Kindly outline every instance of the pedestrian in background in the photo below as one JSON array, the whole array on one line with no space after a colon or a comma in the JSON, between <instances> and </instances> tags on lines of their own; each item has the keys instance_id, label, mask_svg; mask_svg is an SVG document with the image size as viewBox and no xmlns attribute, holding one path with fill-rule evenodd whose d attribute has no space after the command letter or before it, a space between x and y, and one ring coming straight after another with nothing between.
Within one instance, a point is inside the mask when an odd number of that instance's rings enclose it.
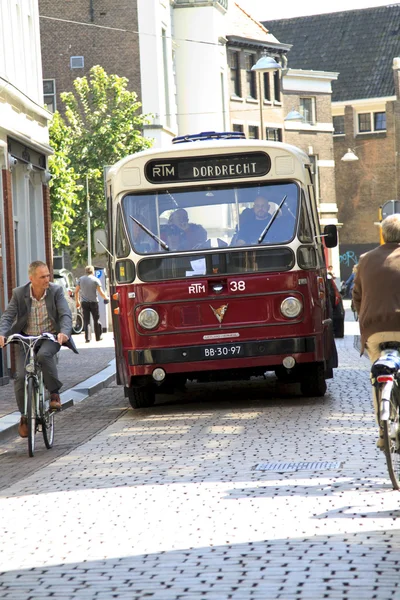
<instances>
[{"instance_id":1,"label":"pedestrian in background","mask_svg":"<svg viewBox=\"0 0 400 600\"><path fill-rule=\"evenodd\" d=\"M88 264L85 268L86 274L79 279L75 291L76 308L82 308L85 338L85 342L89 343L91 339L90 318L93 317L93 321L96 341L102 340L102 326L99 320L99 305L98 294L103 298L105 303L109 303L109 298L103 289L100 280L94 274L94 267Z\"/></svg>"}]
</instances>

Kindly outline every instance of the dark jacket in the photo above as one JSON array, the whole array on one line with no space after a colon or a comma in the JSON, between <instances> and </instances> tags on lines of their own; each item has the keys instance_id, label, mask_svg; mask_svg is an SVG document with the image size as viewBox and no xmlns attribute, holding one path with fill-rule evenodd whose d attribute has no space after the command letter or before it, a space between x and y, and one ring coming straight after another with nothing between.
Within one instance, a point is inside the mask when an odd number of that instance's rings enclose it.
<instances>
[{"instance_id":1,"label":"dark jacket","mask_svg":"<svg viewBox=\"0 0 400 600\"><path fill-rule=\"evenodd\" d=\"M353 294L353 304L359 315L359 319L361 338L361 351L363 351L368 337L375 333L393 331L400 332L400 243L387 243L368 252L360 257L354 283Z\"/></svg>"},{"instance_id":2,"label":"dark jacket","mask_svg":"<svg viewBox=\"0 0 400 600\"><path fill-rule=\"evenodd\" d=\"M26 326L31 308L30 283L13 290L12 297L8 306L0 318L0 335L7 336L16 333L21 333ZM68 340L65 345L78 354L75 344L70 336L72 332L72 319L71 312L66 301L62 287L50 282L45 299L48 315L57 333L62 333L68 336Z\"/></svg>"}]
</instances>

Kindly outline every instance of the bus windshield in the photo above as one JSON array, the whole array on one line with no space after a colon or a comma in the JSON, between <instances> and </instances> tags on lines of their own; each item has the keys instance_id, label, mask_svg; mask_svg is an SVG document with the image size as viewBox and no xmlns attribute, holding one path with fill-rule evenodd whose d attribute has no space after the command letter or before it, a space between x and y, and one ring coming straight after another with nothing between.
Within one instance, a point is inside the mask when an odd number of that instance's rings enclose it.
<instances>
[{"instance_id":1,"label":"bus windshield","mask_svg":"<svg viewBox=\"0 0 400 600\"><path fill-rule=\"evenodd\" d=\"M143 194L129 194L124 197L122 203L125 221L133 249L139 254L151 254L232 247L252 246L256 247L288 243L295 237L299 209L299 188L293 181L272 184L232 186L208 186L172 189Z\"/></svg>"}]
</instances>

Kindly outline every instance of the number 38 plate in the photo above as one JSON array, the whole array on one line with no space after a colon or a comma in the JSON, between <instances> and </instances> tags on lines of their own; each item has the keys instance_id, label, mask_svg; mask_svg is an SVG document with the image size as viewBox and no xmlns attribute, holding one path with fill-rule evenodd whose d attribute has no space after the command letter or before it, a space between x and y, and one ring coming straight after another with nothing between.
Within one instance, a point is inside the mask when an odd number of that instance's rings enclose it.
<instances>
[{"instance_id":1,"label":"number 38 plate","mask_svg":"<svg viewBox=\"0 0 400 600\"><path fill-rule=\"evenodd\" d=\"M236 345L222 345L214 346L203 348L203 358L206 359L231 358L241 356L244 354L243 346L235 344Z\"/></svg>"}]
</instances>

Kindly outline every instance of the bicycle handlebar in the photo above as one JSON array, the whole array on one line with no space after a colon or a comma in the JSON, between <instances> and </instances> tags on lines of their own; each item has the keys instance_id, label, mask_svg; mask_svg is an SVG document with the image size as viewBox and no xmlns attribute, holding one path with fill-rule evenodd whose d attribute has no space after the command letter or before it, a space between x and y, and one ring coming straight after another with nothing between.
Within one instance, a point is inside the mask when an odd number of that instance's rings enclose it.
<instances>
[{"instance_id":1,"label":"bicycle handlebar","mask_svg":"<svg viewBox=\"0 0 400 600\"><path fill-rule=\"evenodd\" d=\"M23 342L27 344L41 340L50 340L56 343L60 343L56 339L54 335L50 333L43 333L38 336L25 336L21 334L16 333L9 336L5 339L5 345L14 342Z\"/></svg>"}]
</instances>

